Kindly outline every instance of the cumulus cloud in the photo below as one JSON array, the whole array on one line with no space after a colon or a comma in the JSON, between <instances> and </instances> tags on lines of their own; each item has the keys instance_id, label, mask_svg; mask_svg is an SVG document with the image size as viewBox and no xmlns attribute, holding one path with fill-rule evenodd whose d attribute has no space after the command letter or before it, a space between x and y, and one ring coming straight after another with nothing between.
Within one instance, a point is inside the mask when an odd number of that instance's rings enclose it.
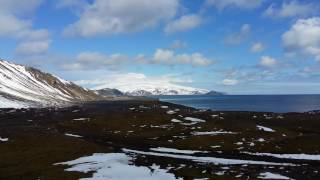
<instances>
[{"instance_id":1,"label":"cumulus cloud","mask_svg":"<svg viewBox=\"0 0 320 180\"><path fill-rule=\"evenodd\" d=\"M251 31L251 26L248 24L243 24L239 32L229 35L225 40L226 45L227 44L234 45L242 43L247 40L250 35Z\"/></svg>"},{"instance_id":2,"label":"cumulus cloud","mask_svg":"<svg viewBox=\"0 0 320 180\"><path fill-rule=\"evenodd\" d=\"M16 52L21 55L28 55L41 54L48 51L48 50L50 46L51 41L49 40L33 40L31 41L24 41L19 44L16 49Z\"/></svg>"},{"instance_id":3,"label":"cumulus cloud","mask_svg":"<svg viewBox=\"0 0 320 180\"><path fill-rule=\"evenodd\" d=\"M44 29L34 29L32 26L32 22L28 16L40 5L42 1L40 0L21 1L17 0L2 0L0 3L0 24L3 24L0 27L0 36L9 37L14 38L20 40L16 50L17 54L28 55L34 55L43 53L47 51L50 45L51 40L50 39L48 30Z\"/></svg>"},{"instance_id":4,"label":"cumulus cloud","mask_svg":"<svg viewBox=\"0 0 320 180\"><path fill-rule=\"evenodd\" d=\"M10 37L14 36L14 37L18 35L26 29L30 29L29 28L31 25L32 24L28 21L18 19L18 18L11 14L2 14L0 11L0 23L6 25L0 26L0 36L10 36Z\"/></svg>"},{"instance_id":5,"label":"cumulus cloud","mask_svg":"<svg viewBox=\"0 0 320 180\"><path fill-rule=\"evenodd\" d=\"M35 30L31 29L27 29L20 33L19 36L21 42L18 45L16 49L16 53L20 55L31 55L29 56L36 55L40 55L46 53L50 47L51 42L52 42L50 38L50 34L48 30L44 29Z\"/></svg>"},{"instance_id":6,"label":"cumulus cloud","mask_svg":"<svg viewBox=\"0 0 320 180\"><path fill-rule=\"evenodd\" d=\"M188 46L187 42L186 42L179 40L175 40L175 42L174 40L170 46L170 49L182 49L187 47Z\"/></svg>"},{"instance_id":7,"label":"cumulus cloud","mask_svg":"<svg viewBox=\"0 0 320 180\"><path fill-rule=\"evenodd\" d=\"M262 52L265 48L263 44L259 42L255 43L251 46L250 51L250 52L255 53Z\"/></svg>"},{"instance_id":8,"label":"cumulus cloud","mask_svg":"<svg viewBox=\"0 0 320 180\"><path fill-rule=\"evenodd\" d=\"M259 65L264 68L274 68L278 65L278 61L275 59L269 56L262 56L260 60L260 61Z\"/></svg>"},{"instance_id":9,"label":"cumulus cloud","mask_svg":"<svg viewBox=\"0 0 320 180\"><path fill-rule=\"evenodd\" d=\"M320 17L315 17L311 18L305 19L300 19L296 21L294 25L288 31L283 34L282 38L282 42L286 53L293 55L297 55L300 54L310 56L314 58L315 60L320 61Z\"/></svg>"},{"instance_id":10,"label":"cumulus cloud","mask_svg":"<svg viewBox=\"0 0 320 180\"><path fill-rule=\"evenodd\" d=\"M116 54L108 55L97 52L82 52L77 55L74 63L65 64L64 63L63 68L67 70L84 70L101 69L105 68L106 69L116 69L128 60L127 56L120 54Z\"/></svg>"},{"instance_id":11,"label":"cumulus cloud","mask_svg":"<svg viewBox=\"0 0 320 180\"><path fill-rule=\"evenodd\" d=\"M181 65L190 65L194 67L203 67L208 66L214 63L214 61L205 57L201 53L183 54L177 54L172 50L161 49L157 49L152 56L147 56L143 54L139 54L134 57L130 57L123 54L114 54L108 55L103 53L97 52L83 52L78 54L75 58L71 58L75 62L71 63L66 63L62 65L63 69L70 70L82 70L103 69L116 70L121 68L122 65L126 64L133 63L133 65L149 65L156 64L168 66Z\"/></svg>"},{"instance_id":12,"label":"cumulus cloud","mask_svg":"<svg viewBox=\"0 0 320 180\"><path fill-rule=\"evenodd\" d=\"M196 14L190 14L182 16L178 19L174 20L171 22L169 22L165 28L165 33L168 34L172 34L174 33L187 31L195 28L202 24L202 17Z\"/></svg>"},{"instance_id":13,"label":"cumulus cloud","mask_svg":"<svg viewBox=\"0 0 320 180\"><path fill-rule=\"evenodd\" d=\"M20 2L19 0L1 0L0 3L0 23L2 24L0 27L0 36L21 37L22 35L26 35L29 33L27 32L32 32L31 30L32 26L32 22L25 18L20 18L28 15L35 9L39 6L41 1L37 0L24 1Z\"/></svg>"},{"instance_id":14,"label":"cumulus cloud","mask_svg":"<svg viewBox=\"0 0 320 180\"><path fill-rule=\"evenodd\" d=\"M1 14L5 14L22 15L29 14L33 12L42 2L44 0L30 0L26 1L16 0L1 0L0 3L0 10Z\"/></svg>"},{"instance_id":15,"label":"cumulus cloud","mask_svg":"<svg viewBox=\"0 0 320 180\"><path fill-rule=\"evenodd\" d=\"M240 84L246 83L244 84L253 83L271 81L276 79L287 76L283 74L279 71L275 71L275 69L266 67L262 67L260 64L257 66L245 67L241 67L233 68L222 71L222 76L223 74L224 79L226 79L225 83L221 83L228 85L228 84L232 84L233 80L235 80L236 84L242 83Z\"/></svg>"},{"instance_id":16,"label":"cumulus cloud","mask_svg":"<svg viewBox=\"0 0 320 180\"><path fill-rule=\"evenodd\" d=\"M238 84L238 80L234 79L224 79L222 82L222 84L228 86L232 86Z\"/></svg>"},{"instance_id":17,"label":"cumulus cloud","mask_svg":"<svg viewBox=\"0 0 320 180\"><path fill-rule=\"evenodd\" d=\"M226 8L231 8L229 7L244 9L253 9L258 7L262 4L263 0L206 0L205 4L207 5L205 6L213 6L221 10L225 9Z\"/></svg>"},{"instance_id":18,"label":"cumulus cloud","mask_svg":"<svg viewBox=\"0 0 320 180\"><path fill-rule=\"evenodd\" d=\"M119 0L115 1L111 0L94 0L93 3L86 6L76 22L68 26L64 31L65 35L89 37L93 36L102 35L106 35L124 33L129 33L141 31L145 29L151 28L162 22L168 21L174 17L179 7L179 0L163 0L159 1L141 0Z\"/></svg>"},{"instance_id":19,"label":"cumulus cloud","mask_svg":"<svg viewBox=\"0 0 320 180\"><path fill-rule=\"evenodd\" d=\"M284 1L280 7L275 4L271 4L266 10L264 13L264 16L275 18L281 18L300 17L304 17L316 14L319 10L319 6L317 4L311 3L303 3L295 0L287 2L288 1Z\"/></svg>"},{"instance_id":20,"label":"cumulus cloud","mask_svg":"<svg viewBox=\"0 0 320 180\"><path fill-rule=\"evenodd\" d=\"M207 58L200 53L184 54L175 54L175 52L171 50L159 49L157 49L153 56L149 61L147 60L146 62L150 63L154 63L166 65L175 65L182 64L191 65L197 67L201 67L208 66L214 63L214 61Z\"/></svg>"}]
</instances>

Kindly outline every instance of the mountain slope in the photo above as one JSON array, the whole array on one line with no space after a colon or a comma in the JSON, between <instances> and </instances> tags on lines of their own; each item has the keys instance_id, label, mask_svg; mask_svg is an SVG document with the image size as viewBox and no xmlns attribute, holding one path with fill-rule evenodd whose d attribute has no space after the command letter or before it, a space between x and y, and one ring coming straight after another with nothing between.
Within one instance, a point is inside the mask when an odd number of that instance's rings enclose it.
<instances>
[{"instance_id":1,"label":"mountain slope","mask_svg":"<svg viewBox=\"0 0 320 180\"><path fill-rule=\"evenodd\" d=\"M11 63L7 61L0 60L0 97L1 102L0 107L7 107L7 105L34 106L46 106L68 104L74 102L85 101L89 101L101 99L101 96L97 95L92 91L85 89L74 84L72 82L66 81L60 78L47 73L45 73L37 69Z\"/></svg>"}]
</instances>

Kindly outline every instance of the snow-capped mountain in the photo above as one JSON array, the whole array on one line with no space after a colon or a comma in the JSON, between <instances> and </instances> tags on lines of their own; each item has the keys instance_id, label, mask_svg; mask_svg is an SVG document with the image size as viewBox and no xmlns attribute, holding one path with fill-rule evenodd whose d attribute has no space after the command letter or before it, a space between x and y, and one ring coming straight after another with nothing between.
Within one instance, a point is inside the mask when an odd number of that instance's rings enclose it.
<instances>
[{"instance_id":1,"label":"snow-capped mountain","mask_svg":"<svg viewBox=\"0 0 320 180\"><path fill-rule=\"evenodd\" d=\"M166 82L156 83L158 82L145 82L141 83L137 82L127 82L129 83L117 84L118 85L111 87L119 90L122 92L127 95L134 96L140 96L161 95L200 95L208 93L209 91L205 89L201 89L190 87L178 85L172 83Z\"/></svg>"},{"instance_id":2,"label":"snow-capped mountain","mask_svg":"<svg viewBox=\"0 0 320 180\"><path fill-rule=\"evenodd\" d=\"M57 105L61 105L70 103L78 101L88 101L100 99L102 97L91 91L78 86L71 82L62 79L58 77L41 71L37 69L23 66L8 62L9 61L0 60L0 108L15 107L46 106Z\"/></svg>"}]
</instances>

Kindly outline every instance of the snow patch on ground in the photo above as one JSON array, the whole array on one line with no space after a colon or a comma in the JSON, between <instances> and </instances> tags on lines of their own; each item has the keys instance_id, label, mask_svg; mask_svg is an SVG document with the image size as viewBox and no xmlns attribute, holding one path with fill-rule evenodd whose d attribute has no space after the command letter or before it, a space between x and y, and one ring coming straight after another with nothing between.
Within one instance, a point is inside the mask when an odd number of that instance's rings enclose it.
<instances>
[{"instance_id":1,"label":"snow patch on ground","mask_svg":"<svg viewBox=\"0 0 320 180\"><path fill-rule=\"evenodd\" d=\"M304 160L313 160L320 161L320 155L301 154L280 154L264 153L255 153L247 152L243 152L243 153L251 155L260 156L268 156L277 158L286 159Z\"/></svg>"},{"instance_id":2,"label":"snow patch on ground","mask_svg":"<svg viewBox=\"0 0 320 180\"><path fill-rule=\"evenodd\" d=\"M132 153L136 154L154 156L163 157L179 159L189 160L194 162L205 163L209 163L217 165L240 165L245 164L245 165L249 164L254 165L273 165L278 166L276 165L283 166L293 166L293 164L284 163L280 163L261 161L246 160L232 159L228 159L212 157L200 157L188 155L180 155L167 153L147 152L135 150L125 149L122 150L127 153Z\"/></svg>"},{"instance_id":3,"label":"snow patch on ground","mask_svg":"<svg viewBox=\"0 0 320 180\"><path fill-rule=\"evenodd\" d=\"M5 142L9 141L9 138L4 138L0 137L0 142Z\"/></svg>"},{"instance_id":4,"label":"snow patch on ground","mask_svg":"<svg viewBox=\"0 0 320 180\"><path fill-rule=\"evenodd\" d=\"M221 130L219 131L215 131L201 132L192 132L192 135L198 136L205 135L214 135L229 134L238 134L234 132L230 132Z\"/></svg>"},{"instance_id":5,"label":"snow patch on ground","mask_svg":"<svg viewBox=\"0 0 320 180\"><path fill-rule=\"evenodd\" d=\"M206 122L206 121L198 118L188 117L183 118L188 121L195 122Z\"/></svg>"},{"instance_id":6,"label":"snow patch on ground","mask_svg":"<svg viewBox=\"0 0 320 180\"><path fill-rule=\"evenodd\" d=\"M276 131L270 128L258 125L257 124L257 128L262 131L270 132L274 132Z\"/></svg>"},{"instance_id":7,"label":"snow patch on ground","mask_svg":"<svg viewBox=\"0 0 320 180\"><path fill-rule=\"evenodd\" d=\"M159 147L157 148L150 148L151 151L163 152L170 153L185 154L192 154L199 153L203 152L201 153L207 153L205 152L200 151L188 150L182 150L170 148Z\"/></svg>"},{"instance_id":8,"label":"snow patch on ground","mask_svg":"<svg viewBox=\"0 0 320 180\"><path fill-rule=\"evenodd\" d=\"M74 137L79 138L83 137L82 136L68 133L65 133L66 136Z\"/></svg>"},{"instance_id":9,"label":"snow patch on ground","mask_svg":"<svg viewBox=\"0 0 320 180\"><path fill-rule=\"evenodd\" d=\"M72 167L65 170L67 171L71 171L87 173L89 172L93 172L93 177L84 179L88 180L108 179L121 180L165 180L177 180L173 174L167 172L167 170L162 169L158 166L154 165L151 168L142 166L138 167L131 164L132 158L122 153L111 153L107 154L93 154L92 156L82 157L78 159L71 161L60 163L54 165L67 165Z\"/></svg>"},{"instance_id":10,"label":"snow patch on ground","mask_svg":"<svg viewBox=\"0 0 320 180\"><path fill-rule=\"evenodd\" d=\"M279 175L281 174L276 174L269 172L264 172L266 173L261 173L258 178L263 179L276 179L281 180L279 179L284 180L289 180L290 178L285 176Z\"/></svg>"},{"instance_id":11,"label":"snow patch on ground","mask_svg":"<svg viewBox=\"0 0 320 180\"><path fill-rule=\"evenodd\" d=\"M175 111L171 110L170 110L166 112L167 114L172 115L176 113Z\"/></svg>"},{"instance_id":12,"label":"snow patch on ground","mask_svg":"<svg viewBox=\"0 0 320 180\"><path fill-rule=\"evenodd\" d=\"M177 119L173 119L170 121L176 123L180 123L183 122Z\"/></svg>"},{"instance_id":13,"label":"snow patch on ground","mask_svg":"<svg viewBox=\"0 0 320 180\"><path fill-rule=\"evenodd\" d=\"M90 118L79 118L75 119L72 120L76 121L83 121L90 120Z\"/></svg>"}]
</instances>

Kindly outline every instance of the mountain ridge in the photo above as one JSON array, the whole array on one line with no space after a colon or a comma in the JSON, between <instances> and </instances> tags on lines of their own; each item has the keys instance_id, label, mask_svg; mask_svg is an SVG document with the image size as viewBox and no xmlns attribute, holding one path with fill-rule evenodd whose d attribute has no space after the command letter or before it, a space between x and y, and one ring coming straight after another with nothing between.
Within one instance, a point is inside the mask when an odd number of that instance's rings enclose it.
<instances>
[{"instance_id":1,"label":"mountain ridge","mask_svg":"<svg viewBox=\"0 0 320 180\"><path fill-rule=\"evenodd\" d=\"M0 103L0 107L6 107L6 104L13 104L31 106L52 106L68 104L75 102L89 101L93 101L101 99L101 96L97 94L90 90L81 87L69 81L64 80L54 75L47 73L35 68L16 64L5 60L0 59L0 100L2 100L2 103Z\"/></svg>"},{"instance_id":2,"label":"mountain ridge","mask_svg":"<svg viewBox=\"0 0 320 180\"><path fill-rule=\"evenodd\" d=\"M196 91L190 91L186 94L179 93L179 91L172 89L166 89L165 91L161 91L161 89L156 89L155 87L155 90L151 92L143 89L139 89L126 92L113 88L103 88L105 89L96 90L94 91L100 95L108 97L109 96L121 96L125 95L130 96L148 96L167 95L206 95L211 96L226 95L226 93L215 91L200 91L194 90Z\"/></svg>"},{"instance_id":3,"label":"mountain ridge","mask_svg":"<svg viewBox=\"0 0 320 180\"><path fill-rule=\"evenodd\" d=\"M202 95L207 93L210 92L209 90L179 85L174 84L169 82L153 82L147 81L149 82L127 82L115 85L109 84L95 88L97 90L102 90L106 88L113 89L117 89L126 95L135 96L140 96L161 95Z\"/></svg>"}]
</instances>

